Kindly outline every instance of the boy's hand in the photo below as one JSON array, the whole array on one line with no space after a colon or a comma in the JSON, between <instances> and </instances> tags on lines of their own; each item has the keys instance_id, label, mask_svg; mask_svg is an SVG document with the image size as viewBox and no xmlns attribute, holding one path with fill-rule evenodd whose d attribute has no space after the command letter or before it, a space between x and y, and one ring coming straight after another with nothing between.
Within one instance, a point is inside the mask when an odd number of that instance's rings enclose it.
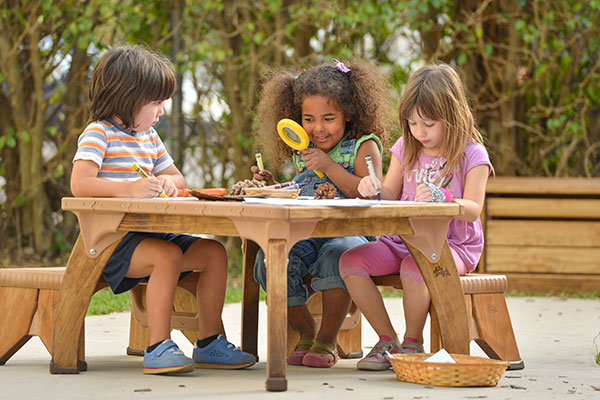
<instances>
[{"instance_id":1,"label":"boy's hand","mask_svg":"<svg viewBox=\"0 0 600 400\"><path fill-rule=\"evenodd\" d=\"M370 176L365 176L360 179L357 190L364 197L369 197L377 195L377 191L375 187L374 187L371 179ZM380 189L381 187L381 181L380 183L378 179L378 185Z\"/></svg>"},{"instance_id":2,"label":"boy's hand","mask_svg":"<svg viewBox=\"0 0 600 400\"><path fill-rule=\"evenodd\" d=\"M306 168L319 171L326 173L333 163L335 163L326 153L319 149L315 148L312 148L301 151L300 150L301 160L305 162Z\"/></svg>"},{"instance_id":3,"label":"boy's hand","mask_svg":"<svg viewBox=\"0 0 600 400\"><path fill-rule=\"evenodd\" d=\"M130 197L155 197L159 196L163 188L161 183L157 177L152 176L148 178L141 178L131 183L130 190Z\"/></svg>"},{"instance_id":4,"label":"boy's hand","mask_svg":"<svg viewBox=\"0 0 600 400\"><path fill-rule=\"evenodd\" d=\"M156 177L160 182L162 189L168 197L176 196L177 194L178 189L172 176L168 174L163 174Z\"/></svg>"},{"instance_id":5,"label":"boy's hand","mask_svg":"<svg viewBox=\"0 0 600 400\"><path fill-rule=\"evenodd\" d=\"M252 180L265 181L267 186L268 185L272 185L276 183L273 176L271 172L267 170L261 170L256 166L251 166L251 171L253 174Z\"/></svg>"}]
</instances>

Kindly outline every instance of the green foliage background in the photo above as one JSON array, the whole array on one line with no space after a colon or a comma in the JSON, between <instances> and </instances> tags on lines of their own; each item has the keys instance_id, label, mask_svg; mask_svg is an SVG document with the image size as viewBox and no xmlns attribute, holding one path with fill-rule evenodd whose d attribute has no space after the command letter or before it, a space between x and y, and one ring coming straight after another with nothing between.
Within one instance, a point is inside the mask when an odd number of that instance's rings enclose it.
<instances>
[{"instance_id":1,"label":"green foliage background","mask_svg":"<svg viewBox=\"0 0 600 400\"><path fill-rule=\"evenodd\" d=\"M101 0L0 0L0 226L1 237L0 265L63 264L79 230L74 215L60 211L60 198L69 195L70 168L78 137L88 119L86 92L91 67L106 48L125 43L143 44L167 54L173 62L178 76L178 87L161 132L177 164L188 177L191 186L227 186L248 176L256 146L253 137L253 112L260 95L261 75L266 68L280 66L306 66L314 63L357 56L376 62L391 80L391 97L397 99L409 74L423 64L439 60L456 65L472 97L472 105L498 175L563 176L600 176L600 58L600 0L507 0L503 1L449 0L354 1L280 0L245 1L229 0L173 0L169 1ZM233 269L239 268L239 241L228 239Z\"/></svg>"}]
</instances>

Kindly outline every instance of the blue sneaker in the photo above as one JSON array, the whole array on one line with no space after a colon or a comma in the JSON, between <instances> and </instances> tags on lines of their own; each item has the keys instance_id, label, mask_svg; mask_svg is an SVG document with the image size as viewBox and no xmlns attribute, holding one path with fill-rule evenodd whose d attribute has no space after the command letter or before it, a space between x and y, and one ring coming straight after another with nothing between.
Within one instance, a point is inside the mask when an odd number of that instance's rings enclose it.
<instances>
[{"instance_id":1,"label":"blue sneaker","mask_svg":"<svg viewBox=\"0 0 600 400\"><path fill-rule=\"evenodd\" d=\"M144 360L143 364L144 368L143 372L146 374L155 374L178 373L190 372L194 370L194 365L193 360L185 356L183 352L179 348L171 339L167 339L151 352L144 351Z\"/></svg>"},{"instance_id":2,"label":"blue sneaker","mask_svg":"<svg viewBox=\"0 0 600 400\"><path fill-rule=\"evenodd\" d=\"M195 344L193 352L193 359L197 368L237 369L248 367L256 363L256 356L243 351L239 347L235 347L232 343L228 342L223 335L220 335L204 348L198 348Z\"/></svg>"}]
</instances>

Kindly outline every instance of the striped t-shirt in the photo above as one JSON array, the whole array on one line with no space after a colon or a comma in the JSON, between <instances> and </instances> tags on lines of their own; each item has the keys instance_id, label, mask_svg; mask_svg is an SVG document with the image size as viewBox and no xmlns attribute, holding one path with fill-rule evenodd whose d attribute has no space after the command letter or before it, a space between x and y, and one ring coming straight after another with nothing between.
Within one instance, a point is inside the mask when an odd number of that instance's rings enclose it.
<instances>
[{"instance_id":1,"label":"striped t-shirt","mask_svg":"<svg viewBox=\"0 0 600 400\"><path fill-rule=\"evenodd\" d=\"M140 179L139 173L132 169L132 164L136 163L149 174L157 174L173 164L173 160L167 152L165 146L154 128L148 131L131 133L113 121L109 120L90 123L78 139L78 148L73 160L89 160L95 162L99 167L98 178L114 181L134 181Z\"/></svg>"}]
</instances>

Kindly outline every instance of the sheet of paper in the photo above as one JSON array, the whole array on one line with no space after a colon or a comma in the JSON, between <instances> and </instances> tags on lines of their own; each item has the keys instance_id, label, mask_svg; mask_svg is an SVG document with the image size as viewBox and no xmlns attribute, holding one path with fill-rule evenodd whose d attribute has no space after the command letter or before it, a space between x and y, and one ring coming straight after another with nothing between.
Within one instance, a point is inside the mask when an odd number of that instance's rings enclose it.
<instances>
[{"instance_id":1,"label":"sheet of paper","mask_svg":"<svg viewBox=\"0 0 600 400\"><path fill-rule=\"evenodd\" d=\"M367 207L373 205L358 199L332 199L328 200L324 199L302 198L293 199L273 198L251 198L247 197L243 199L245 203L256 204L281 205L288 206L298 206L321 207L327 206L334 207Z\"/></svg>"},{"instance_id":2,"label":"sheet of paper","mask_svg":"<svg viewBox=\"0 0 600 400\"><path fill-rule=\"evenodd\" d=\"M198 200L197 198L193 196L185 197L169 197L165 198L165 197L160 196L158 197L154 197L150 199L155 200L168 200L173 201L171 200L180 201L193 201Z\"/></svg>"},{"instance_id":3,"label":"sheet of paper","mask_svg":"<svg viewBox=\"0 0 600 400\"><path fill-rule=\"evenodd\" d=\"M456 362L446 350L442 348L442 349L435 353L433 355L423 361L427 362L448 363L456 363Z\"/></svg>"},{"instance_id":4,"label":"sheet of paper","mask_svg":"<svg viewBox=\"0 0 600 400\"><path fill-rule=\"evenodd\" d=\"M384 200L380 201L355 198L356 199L315 199L311 197L300 196L296 199L268 198L252 198L246 197L243 202L254 204L284 205L289 206L304 206L319 207L323 206L336 207L363 207L385 205L406 205L415 204L415 202L407 201L398 201Z\"/></svg>"}]
</instances>

